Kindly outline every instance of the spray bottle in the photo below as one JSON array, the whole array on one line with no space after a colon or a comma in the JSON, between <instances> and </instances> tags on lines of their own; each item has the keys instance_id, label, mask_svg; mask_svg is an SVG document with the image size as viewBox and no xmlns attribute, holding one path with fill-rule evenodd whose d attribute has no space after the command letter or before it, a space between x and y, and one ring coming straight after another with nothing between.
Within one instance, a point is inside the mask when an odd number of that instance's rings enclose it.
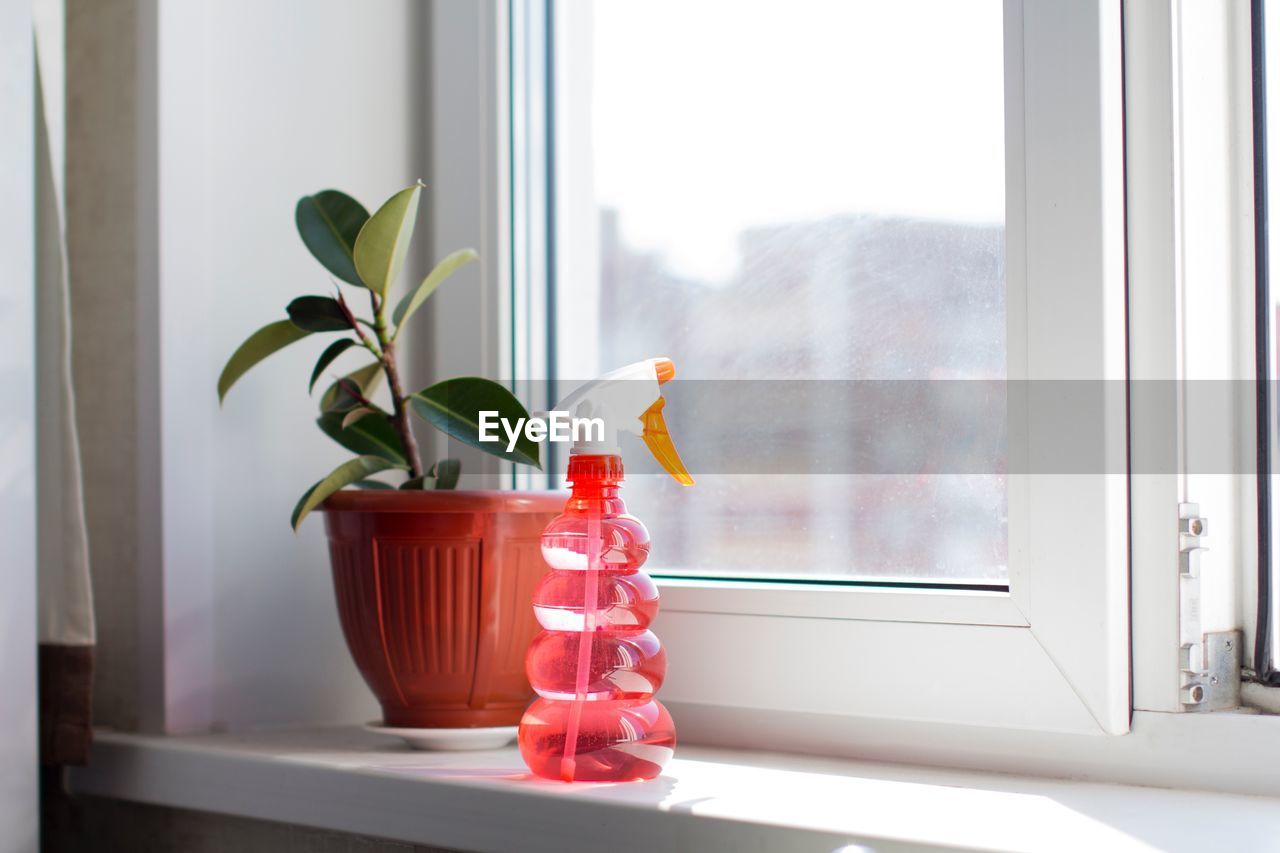
<instances>
[{"instance_id":1,"label":"spray bottle","mask_svg":"<svg viewBox=\"0 0 1280 853\"><path fill-rule=\"evenodd\" d=\"M519 746L525 762L537 776L568 781L622 781L657 777L675 750L675 727L666 709L653 698L666 673L665 651L649 627L658 609L658 589L641 568L650 550L649 534L639 520L629 515L617 491L624 472L616 435L623 431L638 434L666 471L684 486L694 484L671 440L664 421L660 386L675 376L672 361L660 358L629 365L578 388L555 407L575 418L600 418L604 434L583 432L574 438L566 476L573 489L563 513L548 525L541 536L541 551L550 569L534 593L534 610L543 631L532 641L526 660L527 675L539 697L526 712L519 727Z\"/></svg>"}]
</instances>

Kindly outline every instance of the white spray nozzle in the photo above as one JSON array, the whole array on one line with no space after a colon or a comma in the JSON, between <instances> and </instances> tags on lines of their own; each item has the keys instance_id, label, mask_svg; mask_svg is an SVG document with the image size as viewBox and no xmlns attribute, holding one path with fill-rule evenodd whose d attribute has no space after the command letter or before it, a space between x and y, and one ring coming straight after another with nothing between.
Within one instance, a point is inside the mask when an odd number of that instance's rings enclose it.
<instances>
[{"instance_id":1,"label":"white spray nozzle","mask_svg":"<svg viewBox=\"0 0 1280 853\"><path fill-rule=\"evenodd\" d=\"M597 418L603 423L603 436L586 429L574 443L570 453L582 454L620 455L617 436L622 431L640 436L653 454L668 472L682 484L690 485L694 482L676 453L662 415L665 402L659 387L675 376L674 362L666 358L655 358L635 363L610 372L577 388L558 403L555 410L566 412L570 418Z\"/></svg>"}]
</instances>

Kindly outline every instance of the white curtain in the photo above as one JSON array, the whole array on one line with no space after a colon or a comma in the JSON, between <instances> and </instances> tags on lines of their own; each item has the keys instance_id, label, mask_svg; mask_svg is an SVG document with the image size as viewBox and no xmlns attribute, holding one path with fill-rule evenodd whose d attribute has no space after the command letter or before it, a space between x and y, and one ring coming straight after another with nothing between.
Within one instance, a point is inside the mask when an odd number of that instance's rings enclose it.
<instances>
[{"instance_id":1,"label":"white curtain","mask_svg":"<svg viewBox=\"0 0 1280 853\"><path fill-rule=\"evenodd\" d=\"M75 406L71 378L71 334L63 190L64 93L61 2L36 4L37 110L36 122L37 418L38 617L40 670L41 749L43 762L59 764L84 763L91 738L91 688L95 629Z\"/></svg>"}]
</instances>

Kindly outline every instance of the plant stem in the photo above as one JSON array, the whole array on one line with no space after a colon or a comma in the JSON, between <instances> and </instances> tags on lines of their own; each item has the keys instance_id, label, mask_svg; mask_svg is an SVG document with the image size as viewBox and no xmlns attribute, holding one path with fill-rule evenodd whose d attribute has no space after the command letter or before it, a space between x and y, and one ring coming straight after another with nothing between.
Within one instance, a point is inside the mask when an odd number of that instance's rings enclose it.
<instances>
[{"instance_id":1,"label":"plant stem","mask_svg":"<svg viewBox=\"0 0 1280 853\"><path fill-rule=\"evenodd\" d=\"M388 379L389 388L393 401L393 422L404 446L411 470L411 477L418 477L424 474L419 449L411 428L408 409L405 403L406 398L402 389L395 356L395 344L389 341L383 341L382 363Z\"/></svg>"},{"instance_id":2,"label":"plant stem","mask_svg":"<svg viewBox=\"0 0 1280 853\"><path fill-rule=\"evenodd\" d=\"M369 337L360 326L363 320L357 320L347 304L343 295L339 290L337 297L340 305L347 317L362 346L369 350L375 357L381 360L382 352ZM371 324L365 323L377 332L377 327ZM377 301L373 302L375 310L377 310Z\"/></svg>"},{"instance_id":3,"label":"plant stem","mask_svg":"<svg viewBox=\"0 0 1280 853\"><path fill-rule=\"evenodd\" d=\"M375 318L374 331L381 349L379 357L388 380L389 389L393 400L393 424L403 444L410 467L410 478L422 477L424 472L419 449L412 431L409 414L398 371L394 341L388 338L383 308L386 303L371 291L371 302Z\"/></svg>"}]
</instances>

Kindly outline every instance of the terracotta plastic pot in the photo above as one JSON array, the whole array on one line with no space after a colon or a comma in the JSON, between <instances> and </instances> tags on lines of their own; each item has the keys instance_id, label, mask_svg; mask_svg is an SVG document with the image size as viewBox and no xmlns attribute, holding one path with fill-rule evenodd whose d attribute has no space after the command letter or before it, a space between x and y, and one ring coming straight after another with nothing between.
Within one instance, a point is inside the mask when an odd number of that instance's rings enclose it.
<instances>
[{"instance_id":1,"label":"terracotta plastic pot","mask_svg":"<svg viewBox=\"0 0 1280 853\"><path fill-rule=\"evenodd\" d=\"M555 492L349 490L337 493L324 503L337 606L347 644L360 672L382 706L386 726L446 728L516 725L533 695L525 675L525 652L538 627L531 608L532 591L546 570L539 548L539 537L546 524L562 510L567 495Z\"/></svg>"}]
</instances>

